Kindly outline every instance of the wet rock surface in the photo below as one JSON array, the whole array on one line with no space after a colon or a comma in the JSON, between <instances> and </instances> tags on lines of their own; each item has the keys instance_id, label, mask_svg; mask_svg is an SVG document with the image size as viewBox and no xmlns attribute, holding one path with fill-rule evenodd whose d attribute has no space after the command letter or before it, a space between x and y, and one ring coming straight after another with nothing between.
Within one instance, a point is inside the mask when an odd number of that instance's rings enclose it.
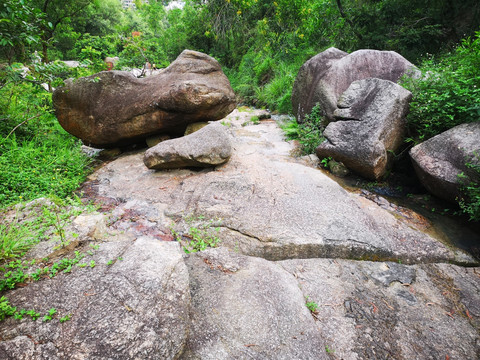
<instances>
[{"instance_id":1,"label":"wet rock surface","mask_svg":"<svg viewBox=\"0 0 480 360\"><path fill-rule=\"evenodd\" d=\"M480 268L451 265L446 262L475 265L477 261L467 254L445 245L423 231L424 226L398 214L399 210L382 197L347 192L313 165L311 159L297 159L289 156L294 146L286 141L273 120L262 120L257 126L248 120L257 113L235 111L221 122L232 138L233 153L229 162L212 169L149 170L142 162L143 152L124 153L92 174L83 188L85 198L95 199L101 213L78 218L72 225L85 227L74 247L62 256L73 256L75 250L85 253L85 267L74 266L72 271L23 285L5 293L14 307L38 310L42 315L54 306L59 315L49 322L8 319L0 327L0 358L11 359L259 359L472 359L480 356ZM218 248L187 255L181 248L202 222L220 240ZM61 323L58 318L71 313L71 320ZM307 307L306 302L319 306L313 313Z\"/></svg>"}]
</instances>

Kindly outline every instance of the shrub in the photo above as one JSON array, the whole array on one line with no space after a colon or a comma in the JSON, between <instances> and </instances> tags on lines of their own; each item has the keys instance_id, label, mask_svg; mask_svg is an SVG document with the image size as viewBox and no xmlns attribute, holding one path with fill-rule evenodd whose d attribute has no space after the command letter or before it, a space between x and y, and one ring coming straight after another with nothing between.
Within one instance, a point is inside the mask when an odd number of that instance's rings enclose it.
<instances>
[{"instance_id":1,"label":"shrub","mask_svg":"<svg viewBox=\"0 0 480 360\"><path fill-rule=\"evenodd\" d=\"M311 113L305 116L303 123L299 124L294 120L282 126L282 129L285 133L287 138L291 140L298 140L301 145L301 153L305 155L312 154L324 139L323 133L324 129L323 118L319 104L316 104L312 109Z\"/></svg>"},{"instance_id":2,"label":"shrub","mask_svg":"<svg viewBox=\"0 0 480 360\"><path fill-rule=\"evenodd\" d=\"M459 201L460 208L464 214L469 215L469 220L474 221L480 221L480 183L471 180L463 173L459 175L460 180L463 184L462 189L463 195L464 193L464 198ZM475 159L470 162L466 163L467 168L471 169L477 176L477 178L480 178L480 155L475 154Z\"/></svg>"},{"instance_id":3,"label":"shrub","mask_svg":"<svg viewBox=\"0 0 480 360\"><path fill-rule=\"evenodd\" d=\"M410 105L410 112L407 118L409 133L408 141L419 142L425 140L462 123L478 121L480 113L480 32L476 32L476 39L468 38L452 53L439 60L431 58L424 61L421 68L424 75L421 79L413 80L404 80L403 85L413 93L413 99Z\"/></svg>"}]
</instances>

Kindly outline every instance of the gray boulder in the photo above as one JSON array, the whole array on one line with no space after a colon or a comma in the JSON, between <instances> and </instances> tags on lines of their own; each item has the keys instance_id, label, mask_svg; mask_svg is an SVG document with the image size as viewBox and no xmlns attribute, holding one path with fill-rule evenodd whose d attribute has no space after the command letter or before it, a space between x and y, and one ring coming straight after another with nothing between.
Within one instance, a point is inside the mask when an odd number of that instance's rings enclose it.
<instances>
[{"instance_id":1,"label":"gray boulder","mask_svg":"<svg viewBox=\"0 0 480 360\"><path fill-rule=\"evenodd\" d=\"M480 183L480 175L473 169L466 166L466 162L480 166L480 121L472 123L462 124L440 134L416 146L410 150L410 153L415 170L421 182L429 192L443 199L453 202L457 202L462 196L460 189L462 184L459 177L461 173L466 174L466 182L472 181Z\"/></svg>"},{"instance_id":2,"label":"gray boulder","mask_svg":"<svg viewBox=\"0 0 480 360\"><path fill-rule=\"evenodd\" d=\"M165 141L147 150L144 156L144 162L147 167L151 169L167 169L187 167L206 167L219 165L225 163L230 158L232 151L231 144L228 133L225 127L218 123L212 123L189 135L179 138Z\"/></svg>"},{"instance_id":3,"label":"gray boulder","mask_svg":"<svg viewBox=\"0 0 480 360\"><path fill-rule=\"evenodd\" d=\"M298 73L292 92L292 104L294 113L299 123L303 122L305 115L310 113L315 104L319 103L327 122L333 120L338 98L354 81L369 78L377 78L396 82L405 74L417 75L419 73L415 66L400 55L392 51L360 50L347 54L335 48L331 48L319 54L305 63Z\"/></svg>"},{"instance_id":4,"label":"gray boulder","mask_svg":"<svg viewBox=\"0 0 480 360\"><path fill-rule=\"evenodd\" d=\"M334 113L336 121L330 123L324 131L325 141L317 147L316 153L319 158L331 157L342 162L350 169L369 179L379 179L384 175L391 164L392 157L391 152L395 152L402 143L405 130L405 118L411 97L411 93L402 87L390 81L372 78L353 82L347 90L343 93L338 102L338 108Z\"/></svg>"},{"instance_id":5,"label":"gray boulder","mask_svg":"<svg viewBox=\"0 0 480 360\"><path fill-rule=\"evenodd\" d=\"M218 120L230 113L235 107L235 95L226 76L224 75L218 62L208 55L185 49L172 64L158 75L139 79L127 72L119 71L106 71L68 83L54 92L53 99L57 117L62 127L88 145L101 148L114 147L140 141L155 134L166 133L172 135L183 135L188 124L201 121Z\"/></svg>"},{"instance_id":6,"label":"gray boulder","mask_svg":"<svg viewBox=\"0 0 480 360\"><path fill-rule=\"evenodd\" d=\"M293 86L292 95L292 100L293 112L299 123L303 122L303 120L311 111L313 107L320 99L326 95L322 92L322 88L317 86L320 80L335 62L349 54L336 48L332 47L316 55L303 64L298 73Z\"/></svg>"}]
</instances>

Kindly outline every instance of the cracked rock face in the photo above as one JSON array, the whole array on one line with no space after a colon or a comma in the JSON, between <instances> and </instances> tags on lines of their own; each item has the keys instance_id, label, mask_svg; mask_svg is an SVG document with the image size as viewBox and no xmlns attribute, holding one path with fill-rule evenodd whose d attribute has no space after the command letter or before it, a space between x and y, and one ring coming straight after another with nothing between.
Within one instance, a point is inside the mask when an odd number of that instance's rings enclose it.
<instances>
[{"instance_id":1,"label":"cracked rock face","mask_svg":"<svg viewBox=\"0 0 480 360\"><path fill-rule=\"evenodd\" d=\"M405 119L412 94L402 87L388 80L371 78L353 82L349 87L340 97L338 101L338 108L334 113L335 121L329 123L324 132L326 140L316 148L316 154L320 159L330 157L342 162L350 169L369 179L377 180L383 177L391 165L393 154L403 142L406 124Z\"/></svg>"},{"instance_id":2,"label":"cracked rock face","mask_svg":"<svg viewBox=\"0 0 480 360\"><path fill-rule=\"evenodd\" d=\"M147 169L142 162L143 153L128 153L105 165L91 175L83 190L99 204L104 217L77 218L72 227L89 227L79 234L77 250L90 253L83 261L87 266L74 266L71 271L5 292L13 307L38 310L42 316L53 307L59 312L50 322L8 319L0 325L0 359L205 359L226 360L249 359L477 359L480 354L480 268L434 263L452 261L471 264L476 260L444 246L387 206L347 192L320 171L289 155L293 145L285 142L275 123L266 119L260 125L242 126L250 116L259 114L235 112L224 120L229 126L234 151L229 162L214 169L156 171ZM219 227L220 248L188 255L183 252L171 233L184 234L193 226L200 228L201 222ZM313 302L317 308L312 314L305 305ZM71 320L61 323L59 318L71 313ZM46 253L32 251L33 257L44 257ZM375 262L344 259L371 259ZM93 252L90 244L100 246Z\"/></svg>"},{"instance_id":3,"label":"cracked rock face","mask_svg":"<svg viewBox=\"0 0 480 360\"><path fill-rule=\"evenodd\" d=\"M170 359L183 350L188 331L188 306L190 299L187 269L183 261L181 251L177 243L169 243L147 238L140 238L135 241L120 241L103 244L99 252L84 260L89 263L93 260L96 265L83 268L75 267L71 274L62 273L53 279L36 282L7 295L11 304L27 309L34 309L43 315L53 308L57 309L58 317L46 323L40 319L34 322L29 319L17 320L10 318L3 323L0 332L0 359L104 359L108 358L139 359ZM57 319L71 313L71 320L61 323ZM115 261L112 265L107 265L109 260Z\"/></svg>"},{"instance_id":4,"label":"cracked rock face","mask_svg":"<svg viewBox=\"0 0 480 360\"><path fill-rule=\"evenodd\" d=\"M208 55L185 49L172 64L158 75L139 79L127 72L117 71L102 72L67 84L54 92L53 100L58 120L64 129L90 146L104 148L120 146L138 142L157 134L183 135L188 124L201 121L218 120L230 113L235 107L235 95L218 62Z\"/></svg>"},{"instance_id":5,"label":"cracked rock face","mask_svg":"<svg viewBox=\"0 0 480 360\"><path fill-rule=\"evenodd\" d=\"M334 112L337 107L337 101L341 94L355 81L370 78L377 78L397 82L405 74L417 75L418 71L413 64L397 53L392 51L360 50L348 54L335 48L330 48L307 61L300 69L292 90L292 104L294 113L299 123L303 122L304 117L311 112L312 108L319 102L322 111L328 122L334 120Z\"/></svg>"}]
</instances>

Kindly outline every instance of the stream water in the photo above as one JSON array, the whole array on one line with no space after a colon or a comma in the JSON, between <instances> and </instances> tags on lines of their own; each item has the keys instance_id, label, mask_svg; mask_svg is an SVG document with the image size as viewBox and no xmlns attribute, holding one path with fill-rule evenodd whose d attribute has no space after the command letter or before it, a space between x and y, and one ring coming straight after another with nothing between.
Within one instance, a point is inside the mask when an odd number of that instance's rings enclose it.
<instances>
[{"instance_id":1,"label":"stream water","mask_svg":"<svg viewBox=\"0 0 480 360\"><path fill-rule=\"evenodd\" d=\"M424 218L429 225L424 228L425 232L447 245L456 247L466 251L476 258L480 260L480 223L469 221L465 215L459 214L459 208L454 204L450 204L427 193L417 180L412 167L406 164L408 174L393 174L386 182L371 182L354 175L349 175L343 178L333 175L327 170L318 168L348 191L359 193L377 202L383 203L387 202L397 207L409 209ZM272 115L272 119L280 125L292 119L288 115Z\"/></svg>"},{"instance_id":2,"label":"stream water","mask_svg":"<svg viewBox=\"0 0 480 360\"><path fill-rule=\"evenodd\" d=\"M454 204L450 204L427 193L419 186L411 186L401 187L398 183L398 179L388 182L369 182L354 175L350 175L343 178L338 177L323 169L319 169L327 174L344 188L349 191L359 193L366 197L370 198L378 203L387 202L394 205L393 207L406 208L420 215L428 221L428 225L424 231L438 240L447 245L456 247L466 251L476 258L480 260L480 223L469 221L465 215L459 214L459 208Z\"/></svg>"}]
</instances>

